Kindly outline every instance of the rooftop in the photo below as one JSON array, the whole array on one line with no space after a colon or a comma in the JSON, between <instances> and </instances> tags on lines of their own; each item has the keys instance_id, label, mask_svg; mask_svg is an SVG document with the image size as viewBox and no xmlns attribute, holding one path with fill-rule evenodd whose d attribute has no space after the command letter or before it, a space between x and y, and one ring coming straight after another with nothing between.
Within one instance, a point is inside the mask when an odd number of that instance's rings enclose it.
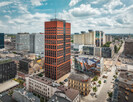
<instances>
[{"instance_id":1,"label":"rooftop","mask_svg":"<svg viewBox=\"0 0 133 102\"><path fill-rule=\"evenodd\" d=\"M77 96L79 93L79 91L74 89L63 86L59 86L58 89L61 90L54 93L62 93L66 95L67 97L73 101Z\"/></svg>"},{"instance_id":2,"label":"rooftop","mask_svg":"<svg viewBox=\"0 0 133 102\"><path fill-rule=\"evenodd\" d=\"M118 86L119 84L119 90L120 92L118 94L118 102L132 102L133 92L133 85L129 85L125 83L121 82L119 82Z\"/></svg>"},{"instance_id":3,"label":"rooftop","mask_svg":"<svg viewBox=\"0 0 133 102\"><path fill-rule=\"evenodd\" d=\"M128 39L124 42L133 42L133 39Z\"/></svg>"},{"instance_id":4,"label":"rooftop","mask_svg":"<svg viewBox=\"0 0 133 102\"><path fill-rule=\"evenodd\" d=\"M10 59L0 59L0 64L2 64L7 63L13 61Z\"/></svg>"},{"instance_id":5,"label":"rooftop","mask_svg":"<svg viewBox=\"0 0 133 102\"><path fill-rule=\"evenodd\" d=\"M45 77L33 76L34 77L30 77L30 78L43 83L51 86L51 84L52 86L54 81L52 79Z\"/></svg>"},{"instance_id":6,"label":"rooftop","mask_svg":"<svg viewBox=\"0 0 133 102\"><path fill-rule=\"evenodd\" d=\"M73 73L69 76L69 80L70 79L82 82L89 82L90 80L90 79L87 75L83 74L73 74Z\"/></svg>"},{"instance_id":7,"label":"rooftop","mask_svg":"<svg viewBox=\"0 0 133 102\"><path fill-rule=\"evenodd\" d=\"M19 83L13 80L8 80L10 81L7 81L3 83L0 84L0 93L5 92L3 91L9 90L9 89L18 85L19 85Z\"/></svg>"},{"instance_id":8,"label":"rooftop","mask_svg":"<svg viewBox=\"0 0 133 102\"><path fill-rule=\"evenodd\" d=\"M0 97L0 102L18 102L16 101L10 96L6 94L1 94Z\"/></svg>"},{"instance_id":9,"label":"rooftop","mask_svg":"<svg viewBox=\"0 0 133 102\"><path fill-rule=\"evenodd\" d=\"M37 100L39 100L39 98L33 95L33 93L25 91L25 90L20 88L18 89L13 90L22 94L21 95L25 96L26 97L30 100L32 100L32 102L41 102Z\"/></svg>"},{"instance_id":10,"label":"rooftop","mask_svg":"<svg viewBox=\"0 0 133 102\"><path fill-rule=\"evenodd\" d=\"M19 61L31 62L33 60L27 59L23 59Z\"/></svg>"},{"instance_id":11,"label":"rooftop","mask_svg":"<svg viewBox=\"0 0 133 102\"><path fill-rule=\"evenodd\" d=\"M58 21L67 22L65 20L55 18L53 19L49 20L51 21Z\"/></svg>"},{"instance_id":12,"label":"rooftop","mask_svg":"<svg viewBox=\"0 0 133 102\"><path fill-rule=\"evenodd\" d=\"M59 95L54 94L50 99L48 102L71 102L63 97L57 96Z\"/></svg>"}]
</instances>

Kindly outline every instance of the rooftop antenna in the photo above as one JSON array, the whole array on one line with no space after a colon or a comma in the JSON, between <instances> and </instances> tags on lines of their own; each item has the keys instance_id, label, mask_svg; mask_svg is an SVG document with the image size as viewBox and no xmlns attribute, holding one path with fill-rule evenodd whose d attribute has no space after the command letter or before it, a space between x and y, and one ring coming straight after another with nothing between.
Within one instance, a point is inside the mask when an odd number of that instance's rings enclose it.
<instances>
[{"instance_id":1,"label":"rooftop antenna","mask_svg":"<svg viewBox=\"0 0 133 102\"><path fill-rule=\"evenodd\" d=\"M55 10L55 20L56 18L56 8Z\"/></svg>"}]
</instances>

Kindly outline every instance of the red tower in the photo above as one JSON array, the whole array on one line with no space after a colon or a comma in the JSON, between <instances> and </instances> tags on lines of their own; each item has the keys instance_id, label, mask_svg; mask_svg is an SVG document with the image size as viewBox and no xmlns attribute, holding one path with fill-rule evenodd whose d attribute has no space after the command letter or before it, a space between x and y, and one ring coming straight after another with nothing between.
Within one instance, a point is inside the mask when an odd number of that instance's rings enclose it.
<instances>
[{"instance_id":1,"label":"red tower","mask_svg":"<svg viewBox=\"0 0 133 102\"><path fill-rule=\"evenodd\" d=\"M65 20L51 19L51 21L47 22L45 22L45 76L55 80L59 79L61 77L69 72L70 72L71 67L70 64L70 38L71 28L71 24L66 22Z\"/></svg>"}]
</instances>

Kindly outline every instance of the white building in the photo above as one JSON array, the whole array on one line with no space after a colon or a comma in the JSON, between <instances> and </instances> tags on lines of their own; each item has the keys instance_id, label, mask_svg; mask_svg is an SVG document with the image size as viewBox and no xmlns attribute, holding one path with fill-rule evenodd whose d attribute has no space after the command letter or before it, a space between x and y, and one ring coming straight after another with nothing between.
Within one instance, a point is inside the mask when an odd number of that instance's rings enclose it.
<instances>
[{"instance_id":1,"label":"white building","mask_svg":"<svg viewBox=\"0 0 133 102\"><path fill-rule=\"evenodd\" d=\"M32 33L34 34L30 34L30 53L34 53L38 55L39 56L43 56L44 58L44 34L36 33Z\"/></svg>"},{"instance_id":2,"label":"white building","mask_svg":"<svg viewBox=\"0 0 133 102\"><path fill-rule=\"evenodd\" d=\"M60 86L60 84L55 83L53 80L46 77L42 77L34 76L32 77L26 77L26 89L30 91L38 94L45 97L50 98L56 93L60 92L62 93L63 91L64 95L61 97L67 96L71 101L72 102L80 102L77 100L80 100L79 93L79 91L72 89L62 86ZM75 96L71 97L71 93L75 93ZM76 100L78 101L75 101Z\"/></svg>"},{"instance_id":3,"label":"white building","mask_svg":"<svg viewBox=\"0 0 133 102\"><path fill-rule=\"evenodd\" d=\"M57 90L57 88L55 86L54 81L48 78L44 77L41 77L36 76L32 77L26 77L26 89L32 92L34 92L46 97L49 98L54 95L54 94Z\"/></svg>"},{"instance_id":4,"label":"white building","mask_svg":"<svg viewBox=\"0 0 133 102\"><path fill-rule=\"evenodd\" d=\"M21 51L29 51L30 49L30 45L29 47L30 43L30 38L29 33L18 33L16 36L16 50Z\"/></svg>"}]
</instances>

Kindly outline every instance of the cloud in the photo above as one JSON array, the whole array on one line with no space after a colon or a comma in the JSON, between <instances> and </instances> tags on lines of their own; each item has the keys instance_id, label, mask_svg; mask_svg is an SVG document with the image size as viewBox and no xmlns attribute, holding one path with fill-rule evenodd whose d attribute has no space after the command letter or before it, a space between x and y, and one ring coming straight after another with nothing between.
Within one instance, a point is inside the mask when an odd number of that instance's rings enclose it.
<instances>
[{"instance_id":1,"label":"cloud","mask_svg":"<svg viewBox=\"0 0 133 102\"><path fill-rule=\"evenodd\" d=\"M11 4L13 2L0 2L0 7L6 6Z\"/></svg>"},{"instance_id":2,"label":"cloud","mask_svg":"<svg viewBox=\"0 0 133 102\"><path fill-rule=\"evenodd\" d=\"M103 6L107 9L111 9L111 10L118 6L120 6L125 5L119 0L109 0L109 2Z\"/></svg>"},{"instance_id":3,"label":"cloud","mask_svg":"<svg viewBox=\"0 0 133 102\"><path fill-rule=\"evenodd\" d=\"M71 7L75 5L82 0L71 0L69 4L70 8Z\"/></svg>"},{"instance_id":4,"label":"cloud","mask_svg":"<svg viewBox=\"0 0 133 102\"><path fill-rule=\"evenodd\" d=\"M11 26L12 24L12 29L9 30L12 32L19 32L20 30L20 25L21 27L21 31L24 32L31 32L29 33L38 32L44 32L44 22L48 20L51 16L51 15L44 13L34 13L36 14L26 13L28 14L24 14L16 18L15 18L8 20L7 24L9 25L7 26Z\"/></svg>"},{"instance_id":5,"label":"cloud","mask_svg":"<svg viewBox=\"0 0 133 102\"><path fill-rule=\"evenodd\" d=\"M37 6L43 5L40 3L43 1L47 1L45 0L31 0L32 5Z\"/></svg>"},{"instance_id":6,"label":"cloud","mask_svg":"<svg viewBox=\"0 0 133 102\"><path fill-rule=\"evenodd\" d=\"M73 15L73 16L78 17L90 16L95 15L100 15L101 14L98 9L94 8L92 8L90 4L84 5L86 4L81 4L80 7L74 8L68 11Z\"/></svg>"}]
</instances>

